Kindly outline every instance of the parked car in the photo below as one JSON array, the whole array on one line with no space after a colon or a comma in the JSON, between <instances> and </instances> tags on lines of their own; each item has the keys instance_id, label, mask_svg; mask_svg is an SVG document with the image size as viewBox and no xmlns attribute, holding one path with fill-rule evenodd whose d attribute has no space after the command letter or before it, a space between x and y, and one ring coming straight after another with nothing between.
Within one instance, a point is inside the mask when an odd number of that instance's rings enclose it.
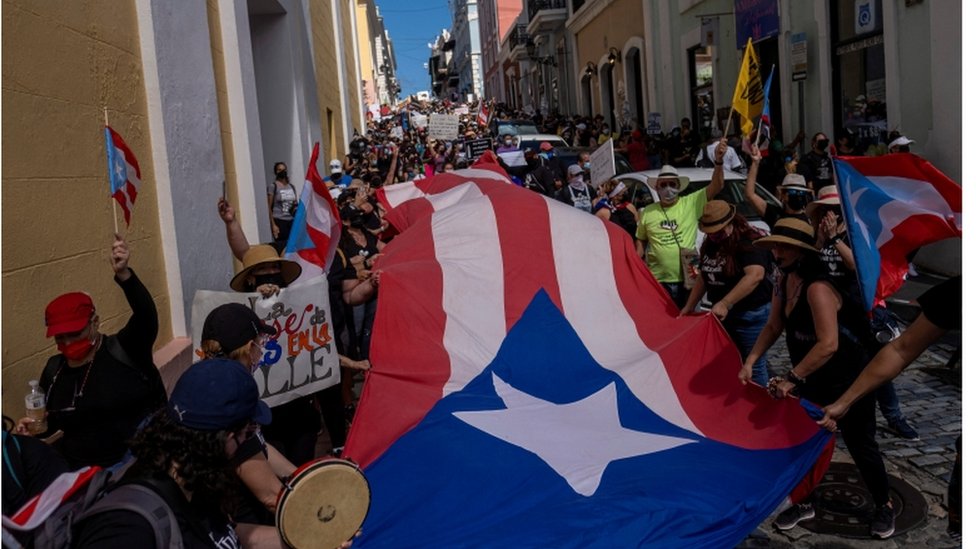
<instances>
[{"instance_id":1,"label":"parked car","mask_svg":"<svg viewBox=\"0 0 976 549\"><path fill-rule=\"evenodd\" d=\"M566 171L570 165L576 163L578 158L579 153L585 152L590 153L596 150L595 148L583 147L559 147L552 150L554 157L558 159L562 176L566 178ZM621 174L628 174L634 171L625 154L615 151L614 157L615 163L616 173Z\"/></svg>"},{"instance_id":2,"label":"parked car","mask_svg":"<svg viewBox=\"0 0 976 549\"><path fill-rule=\"evenodd\" d=\"M745 198L745 176L733 171L725 170L725 188L714 198L724 200L735 206L737 213L741 213L752 225L768 232L770 228L763 220L752 204ZM657 177L659 170L648 170L617 175L616 179L626 184L629 200L639 211L646 206L658 201L657 193L650 187L650 181ZM677 168L679 176L689 177L689 184L680 195L687 195L708 185L711 180L713 168ZM782 206L779 200L761 185L756 185L756 192L766 203ZM698 242L700 246L703 236L700 232Z\"/></svg>"},{"instance_id":3,"label":"parked car","mask_svg":"<svg viewBox=\"0 0 976 549\"><path fill-rule=\"evenodd\" d=\"M514 120L492 119L490 123L490 131L492 136L511 135L515 136L519 135L538 134L541 132L532 120Z\"/></svg>"},{"instance_id":4,"label":"parked car","mask_svg":"<svg viewBox=\"0 0 976 549\"><path fill-rule=\"evenodd\" d=\"M525 151L530 149L538 152L542 143L547 142L551 144L554 148L568 147L568 145L562 137L550 134L536 134L530 134L518 135L514 137L515 144L520 150Z\"/></svg>"}]
</instances>

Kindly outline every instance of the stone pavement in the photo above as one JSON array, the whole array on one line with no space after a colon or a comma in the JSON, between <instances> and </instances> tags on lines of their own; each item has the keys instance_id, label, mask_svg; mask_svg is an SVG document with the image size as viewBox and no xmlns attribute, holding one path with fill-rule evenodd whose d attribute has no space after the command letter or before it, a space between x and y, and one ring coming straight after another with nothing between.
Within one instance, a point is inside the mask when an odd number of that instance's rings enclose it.
<instances>
[{"instance_id":1,"label":"stone pavement","mask_svg":"<svg viewBox=\"0 0 976 549\"><path fill-rule=\"evenodd\" d=\"M920 441L907 441L892 435L879 411L877 415L879 430L878 438L889 474L901 478L920 491L928 503L927 522L911 530L886 540L851 539L833 535L815 533L798 526L787 532L778 532L770 525L774 517L769 517L759 528L769 539L751 539L744 546L755 547L815 549L836 548L947 548L960 547L946 533L946 518L945 495L955 456L955 440L962 432L961 417L962 394L960 385L942 380L947 376L929 374L924 368L943 368L953 350L944 344L937 344L924 353L894 381L904 415L920 434ZM790 365L784 339L780 338L767 356L773 372L784 372ZM839 437L833 461L852 462Z\"/></svg>"}]
</instances>

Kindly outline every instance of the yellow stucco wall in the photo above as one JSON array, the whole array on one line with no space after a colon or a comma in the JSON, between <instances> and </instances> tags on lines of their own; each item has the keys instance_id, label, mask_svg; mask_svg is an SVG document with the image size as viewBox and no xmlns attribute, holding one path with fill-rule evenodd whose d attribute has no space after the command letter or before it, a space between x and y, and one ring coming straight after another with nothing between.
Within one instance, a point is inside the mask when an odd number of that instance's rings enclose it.
<instances>
[{"instance_id":1,"label":"yellow stucco wall","mask_svg":"<svg viewBox=\"0 0 976 549\"><path fill-rule=\"evenodd\" d=\"M372 80L373 62L371 53L372 49L372 44L369 29L368 9L372 3L365 0L357 0L356 4L355 17L360 59L360 66L359 66L361 78L366 81L364 87L364 101L369 102L369 98L365 94L371 93L375 96L374 86Z\"/></svg>"},{"instance_id":2,"label":"yellow stucco wall","mask_svg":"<svg viewBox=\"0 0 976 549\"><path fill-rule=\"evenodd\" d=\"M361 125L362 107L359 98L359 91L361 87L361 80L359 68L356 62L356 54L357 26L354 13L350 9L350 2L339 2L345 28L342 31L344 58L343 62L344 72L343 84L346 90L353 128L357 128L361 134L366 130Z\"/></svg>"},{"instance_id":3,"label":"yellow stucco wall","mask_svg":"<svg viewBox=\"0 0 976 549\"><path fill-rule=\"evenodd\" d=\"M223 50L219 8L217 0L207 0L208 23L215 81L216 97L218 106L224 173L229 201L238 209L237 178L231 129L224 54Z\"/></svg>"},{"instance_id":4,"label":"yellow stucco wall","mask_svg":"<svg viewBox=\"0 0 976 549\"><path fill-rule=\"evenodd\" d=\"M587 61L599 65L601 57L609 52L610 47L615 47L623 53L624 44L632 37L644 37L643 17L643 6L641 0L616 0L608 5L592 20L576 34L577 50L580 54L579 66L585 68ZM597 114L602 112L602 100L599 73L595 73L592 80L593 114ZM623 68L619 60L614 72L614 87L620 81L624 81ZM607 117L608 113L601 113Z\"/></svg>"},{"instance_id":5,"label":"yellow stucco wall","mask_svg":"<svg viewBox=\"0 0 976 549\"><path fill-rule=\"evenodd\" d=\"M161 321L157 347L173 339L164 272L136 13L134 1L38 2L31 0L3 0L2 11L2 203L2 413L14 417L23 416L23 399L29 379L38 377L48 356L54 353L53 341L44 338L43 309L48 302L63 292L79 290L91 292L101 318L102 332L115 333L130 316L122 291L114 284L108 260L113 228L112 202L109 198L103 127L103 106L107 106L112 127L122 135L141 163L142 184L127 234L132 249L131 264L155 298ZM125 228L119 211L120 230Z\"/></svg>"},{"instance_id":6,"label":"yellow stucco wall","mask_svg":"<svg viewBox=\"0 0 976 549\"><path fill-rule=\"evenodd\" d=\"M309 7L313 37L313 54L316 67L318 97L322 124L323 141L322 146L323 156L328 159L340 157L343 147L340 143L342 115L340 91L338 79L332 76L338 74L338 62L334 36L334 27L331 7L328 2L310 2Z\"/></svg>"}]
</instances>

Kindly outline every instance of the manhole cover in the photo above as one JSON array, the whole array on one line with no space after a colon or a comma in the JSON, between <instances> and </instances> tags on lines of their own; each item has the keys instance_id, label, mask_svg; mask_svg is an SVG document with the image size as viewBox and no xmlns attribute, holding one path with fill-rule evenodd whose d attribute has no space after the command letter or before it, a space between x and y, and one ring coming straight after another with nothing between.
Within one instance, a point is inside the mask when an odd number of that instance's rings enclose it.
<instances>
[{"instance_id":1,"label":"manhole cover","mask_svg":"<svg viewBox=\"0 0 976 549\"><path fill-rule=\"evenodd\" d=\"M855 465L848 463L832 463L812 496L816 510L816 518L799 523L810 531L852 538L870 538L870 523L874 509L873 501ZM895 537L924 523L928 507L923 495L904 480L888 475L890 492L895 514Z\"/></svg>"}]
</instances>

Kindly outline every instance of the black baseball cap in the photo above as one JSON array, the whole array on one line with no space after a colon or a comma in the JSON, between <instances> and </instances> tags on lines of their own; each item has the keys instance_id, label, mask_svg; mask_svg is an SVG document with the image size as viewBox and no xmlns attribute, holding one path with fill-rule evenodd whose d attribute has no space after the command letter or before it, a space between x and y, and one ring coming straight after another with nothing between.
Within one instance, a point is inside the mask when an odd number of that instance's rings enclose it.
<instances>
[{"instance_id":1,"label":"black baseball cap","mask_svg":"<svg viewBox=\"0 0 976 549\"><path fill-rule=\"evenodd\" d=\"M181 376L174 387L167 406L167 413L172 420L187 428L202 431L216 431L236 428L250 421L265 425L271 422L271 411L267 404L260 400L257 384L253 378L241 364L227 359L208 359L191 365Z\"/></svg>"},{"instance_id":2,"label":"black baseball cap","mask_svg":"<svg viewBox=\"0 0 976 549\"><path fill-rule=\"evenodd\" d=\"M267 325L248 307L239 303L228 303L217 307L209 313L205 320L200 340L213 340L218 342L225 353L229 353L243 346L261 333L272 335L276 333L275 329Z\"/></svg>"}]
</instances>

